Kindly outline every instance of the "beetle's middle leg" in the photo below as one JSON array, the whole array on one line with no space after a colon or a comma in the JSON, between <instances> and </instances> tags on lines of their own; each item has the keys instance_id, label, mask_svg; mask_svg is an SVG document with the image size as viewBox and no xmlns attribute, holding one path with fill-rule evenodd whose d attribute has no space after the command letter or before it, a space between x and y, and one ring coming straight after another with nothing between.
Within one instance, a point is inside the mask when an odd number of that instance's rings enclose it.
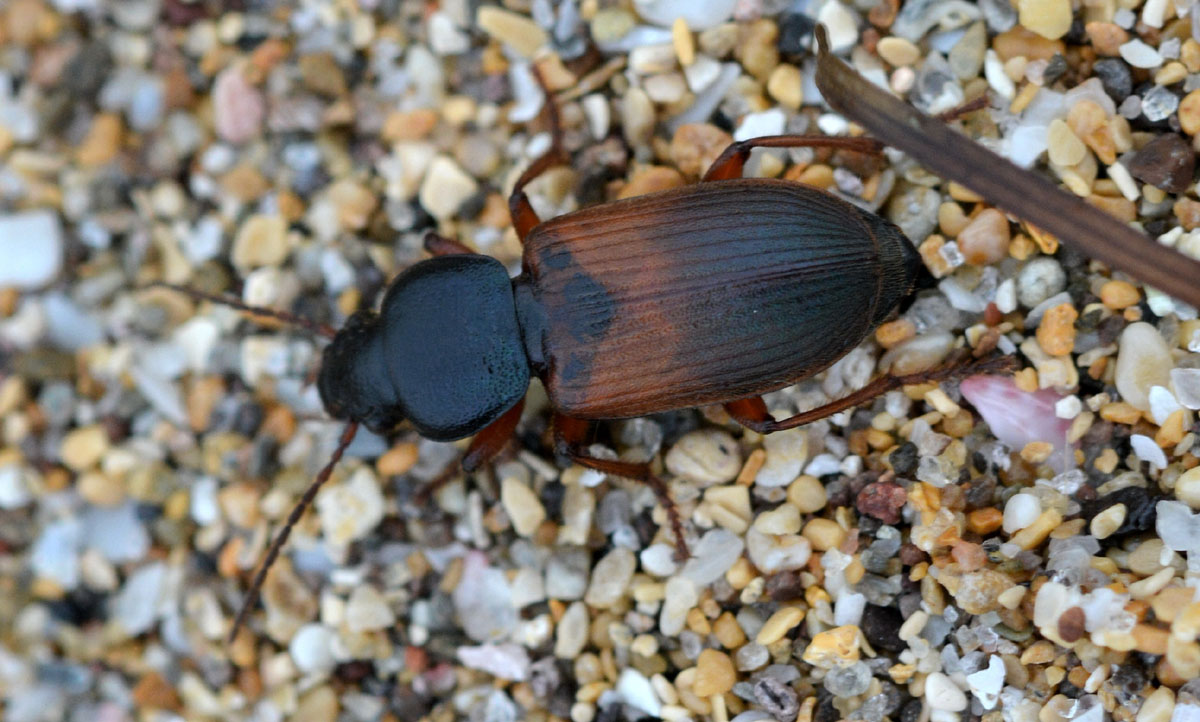
<instances>
[{"instance_id":1,"label":"beetle's middle leg","mask_svg":"<svg viewBox=\"0 0 1200 722\"><path fill-rule=\"evenodd\" d=\"M927 371L904 375L884 375L873 380L862 389L818 407L777 421L771 416L763 399L757 396L725 403L724 407L733 419L743 426L759 433L768 433L789 429L808 424L844 410L861 405L887 392L909 385L939 382L976 373L999 373L1012 370L1012 358L1007 356L953 362Z\"/></svg>"},{"instance_id":2,"label":"beetle's middle leg","mask_svg":"<svg viewBox=\"0 0 1200 722\"><path fill-rule=\"evenodd\" d=\"M555 413L553 422L556 450L584 467L643 482L651 488L664 508L675 537L676 557L685 560L689 554L678 509L665 482L654 474L647 463L636 463L597 458L588 454L584 449L591 422Z\"/></svg>"},{"instance_id":3,"label":"beetle's middle leg","mask_svg":"<svg viewBox=\"0 0 1200 722\"><path fill-rule=\"evenodd\" d=\"M733 143L716 159L703 177L702 182L733 179L742 177L744 165L755 147L771 148L823 147L877 154L882 151L883 145L877 141L867 138L794 135L780 135L759 137Z\"/></svg>"},{"instance_id":4,"label":"beetle's middle leg","mask_svg":"<svg viewBox=\"0 0 1200 722\"><path fill-rule=\"evenodd\" d=\"M509 197L509 207L513 225L522 244L531 230L541 222L524 191L524 186L551 167L569 162L569 157L564 148L560 116L554 95L538 68L533 64L531 71L545 94L545 109L550 127L552 140L550 149L531 164L518 178Z\"/></svg>"}]
</instances>

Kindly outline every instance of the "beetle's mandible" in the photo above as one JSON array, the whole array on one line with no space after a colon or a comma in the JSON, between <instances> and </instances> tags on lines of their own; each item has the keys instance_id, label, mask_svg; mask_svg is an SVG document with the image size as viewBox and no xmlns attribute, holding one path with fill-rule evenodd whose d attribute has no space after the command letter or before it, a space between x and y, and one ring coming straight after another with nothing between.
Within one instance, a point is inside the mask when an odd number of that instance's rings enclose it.
<instances>
[{"instance_id":1,"label":"beetle's mandible","mask_svg":"<svg viewBox=\"0 0 1200 722\"><path fill-rule=\"evenodd\" d=\"M550 166L566 161L555 104L547 92L553 147L519 176L508 202L515 229L524 246L522 273L511 279L501 262L434 234L425 241L434 257L411 266L390 283L378 312L358 311L337 332L282 313L231 303L242 309L300 323L333 339L324 352L317 388L328 414L348 422L333 457L296 506L269 550L230 634L236 633L290 531L325 482L361 424L384 434L406 419L425 438L447 441L473 436L461 466L473 471L498 454L515 432L532 375L543 380L554 414L555 450L583 466L650 484L666 509L680 553L686 554L682 524L665 485L646 464L596 458L585 450L590 421L641 416L681 408L720 403L738 423L762 433L792 428L856 405L904 384L934 381L964 370L960 365L908 376L882 376L860 390L829 404L776 421L759 395L814 376L860 344L912 291L923 265L913 245L894 224L818 188L781 180L741 178L752 148L822 147L878 154L881 145L869 139L784 135L734 142L713 164L699 184L584 209L542 222L523 189Z\"/></svg>"}]
</instances>

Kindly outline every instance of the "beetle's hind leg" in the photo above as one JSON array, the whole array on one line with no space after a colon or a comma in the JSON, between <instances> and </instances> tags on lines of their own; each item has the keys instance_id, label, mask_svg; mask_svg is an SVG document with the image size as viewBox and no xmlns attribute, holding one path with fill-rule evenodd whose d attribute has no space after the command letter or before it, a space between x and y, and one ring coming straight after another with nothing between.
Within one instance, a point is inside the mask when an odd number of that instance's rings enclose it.
<instances>
[{"instance_id":1,"label":"beetle's hind leg","mask_svg":"<svg viewBox=\"0 0 1200 722\"><path fill-rule=\"evenodd\" d=\"M526 185L551 167L569 162L569 157L563 145L563 136L559 111L553 94L536 65L531 65L531 71L545 95L545 109L550 127L552 140L550 149L531 164L520 176L514 186L508 202L513 225L522 244L527 236L541 221L531 204L524 190Z\"/></svg>"},{"instance_id":2,"label":"beetle's hind leg","mask_svg":"<svg viewBox=\"0 0 1200 722\"><path fill-rule=\"evenodd\" d=\"M617 461L590 456L584 449L590 422L555 413L553 420L556 450L582 466L599 471L639 481L648 485L663 506L674 534L677 559L682 561L690 556L683 530L683 525L677 506L671 497L667 484L653 473L649 464Z\"/></svg>"},{"instance_id":3,"label":"beetle's hind leg","mask_svg":"<svg viewBox=\"0 0 1200 722\"><path fill-rule=\"evenodd\" d=\"M793 135L762 136L760 137L736 142L727 147L713 163L703 178L702 182L733 179L742 177L744 166L754 148L780 148L823 147L874 154L880 154L884 145L870 138Z\"/></svg>"},{"instance_id":4,"label":"beetle's hind leg","mask_svg":"<svg viewBox=\"0 0 1200 722\"><path fill-rule=\"evenodd\" d=\"M808 424L844 410L861 405L887 392L908 385L940 382L977 373L1006 373L1013 370L1013 358L1007 356L993 357L981 359L966 359L921 372L899 376L889 374L876 378L863 388L848 395L813 409L799 413L784 419L776 420L771 416L763 399L757 396L723 404L726 410L740 425L760 433L769 433L789 429Z\"/></svg>"}]
</instances>

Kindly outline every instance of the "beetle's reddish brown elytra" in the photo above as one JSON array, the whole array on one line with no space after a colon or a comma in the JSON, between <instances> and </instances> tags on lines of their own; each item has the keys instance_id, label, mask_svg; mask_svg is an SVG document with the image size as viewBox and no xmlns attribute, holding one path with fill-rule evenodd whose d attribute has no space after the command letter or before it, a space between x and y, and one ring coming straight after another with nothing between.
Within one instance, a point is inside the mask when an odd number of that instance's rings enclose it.
<instances>
[{"instance_id":1,"label":"beetle's reddish brown elytra","mask_svg":"<svg viewBox=\"0 0 1200 722\"><path fill-rule=\"evenodd\" d=\"M325 349L317 385L328 414L348 422L334 455L292 511L257 573L229 636L243 624L267 572L297 522L353 438L359 424L384 434L406 420L427 439L452 440L473 436L461 466L471 472L499 454L516 429L532 376L542 379L554 413L555 450L585 467L648 483L664 504L680 554L687 555L682 522L665 486L647 464L596 458L585 449L591 421L635 417L682 408L721 403L735 421L761 434L796 427L869 400L889 389L994 367L979 361L908 376L886 376L835 402L778 421L769 414L761 395L815 375L859 345L912 291L923 266L910 240L892 223L817 188L779 180L741 178L752 148L821 147L878 154L881 145L870 139L793 136L765 137L734 143L714 162L700 184L587 208L542 222L523 190L541 172L566 159L555 104L546 103L554 136L551 150L520 176L510 196L510 212L524 249L522 274L510 279L502 263L434 234L425 243L434 257L411 266L390 283L378 312L360 310L337 332L284 313L232 303L241 309L297 323L333 339ZM179 288L202 299L211 296Z\"/></svg>"}]
</instances>

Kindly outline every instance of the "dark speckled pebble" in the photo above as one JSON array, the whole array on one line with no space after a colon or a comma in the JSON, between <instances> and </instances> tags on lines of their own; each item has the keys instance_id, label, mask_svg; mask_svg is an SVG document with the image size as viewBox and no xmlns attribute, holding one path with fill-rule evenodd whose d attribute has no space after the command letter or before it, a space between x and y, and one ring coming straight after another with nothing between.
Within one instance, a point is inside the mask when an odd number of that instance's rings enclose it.
<instances>
[{"instance_id":1,"label":"dark speckled pebble","mask_svg":"<svg viewBox=\"0 0 1200 722\"><path fill-rule=\"evenodd\" d=\"M1126 487L1086 503L1082 504L1082 517L1089 519L1119 502L1125 504L1127 511L1125 521L1109 539L1130 534L1153 530L1156 519L1155 505L1158 499L1150 494L1147 489L1140 487Z\"/></svg>"},{"instance_id":2,"label":"dark speckled pebble","mask_svg":"<svg viewBox=\"0 0 1200 722\"><path fill-rule=\"evenodd\" d=\"M890 453L889 460L897 475L905 476L909 475L916 469L918 457L918 451L916 446L910 442L906 442Z\"/></svg>"},{"instance_id":3,"label":"dark speckled pebble","mask_svg":"<svg viewBox=\"0 0 1200 722\"><path fill-rule=\"evenodd\" d=\"M899 630L904 621L898 609L894 608L868 604L864 610L860 625L867 640L873 648L894 652L900 652L908 647L898 636Z\"/></svg>"},{"instance_id":4,"label":"dark speckled pebble","mask_svg":"<svg viewBox=\"0 0 1200 722\"><path fill-rule=\"evenodd\" d=\"M1100 79L1106 93L1115 101L1119 103L1132 93L1132 76L1128 65L1122 60L1115 58L1106 58L1098 61L1093 65L1093 73Z\"/></svg>"},{"instance_id":5,"label":"dark speckled pebble","mask_svg":"<svg viewBox=\"0 0 1200 722\"><path fill-rule=\"evenodd\" d=\"M1126 164L1129 171L1132 176L1163 190L1173 193L1183 193L1191 183L1195 168L1195 155L1188 141L1179 135L1170 133L1157 136L1132 156Z\"/></svg>"},{"instance_id":6,"label":"dark speckled pebble","mask_svg":"<svg viewBox=\"0 0 1200 722\"><path fill-rule=\"evenodd\" d=\"M778 50L785 55L798 55L806 53L810 45L813 31L815 24L811 17L798 13L793 13L784 16L779 23Z\"/></svg>"}]
</instances>

